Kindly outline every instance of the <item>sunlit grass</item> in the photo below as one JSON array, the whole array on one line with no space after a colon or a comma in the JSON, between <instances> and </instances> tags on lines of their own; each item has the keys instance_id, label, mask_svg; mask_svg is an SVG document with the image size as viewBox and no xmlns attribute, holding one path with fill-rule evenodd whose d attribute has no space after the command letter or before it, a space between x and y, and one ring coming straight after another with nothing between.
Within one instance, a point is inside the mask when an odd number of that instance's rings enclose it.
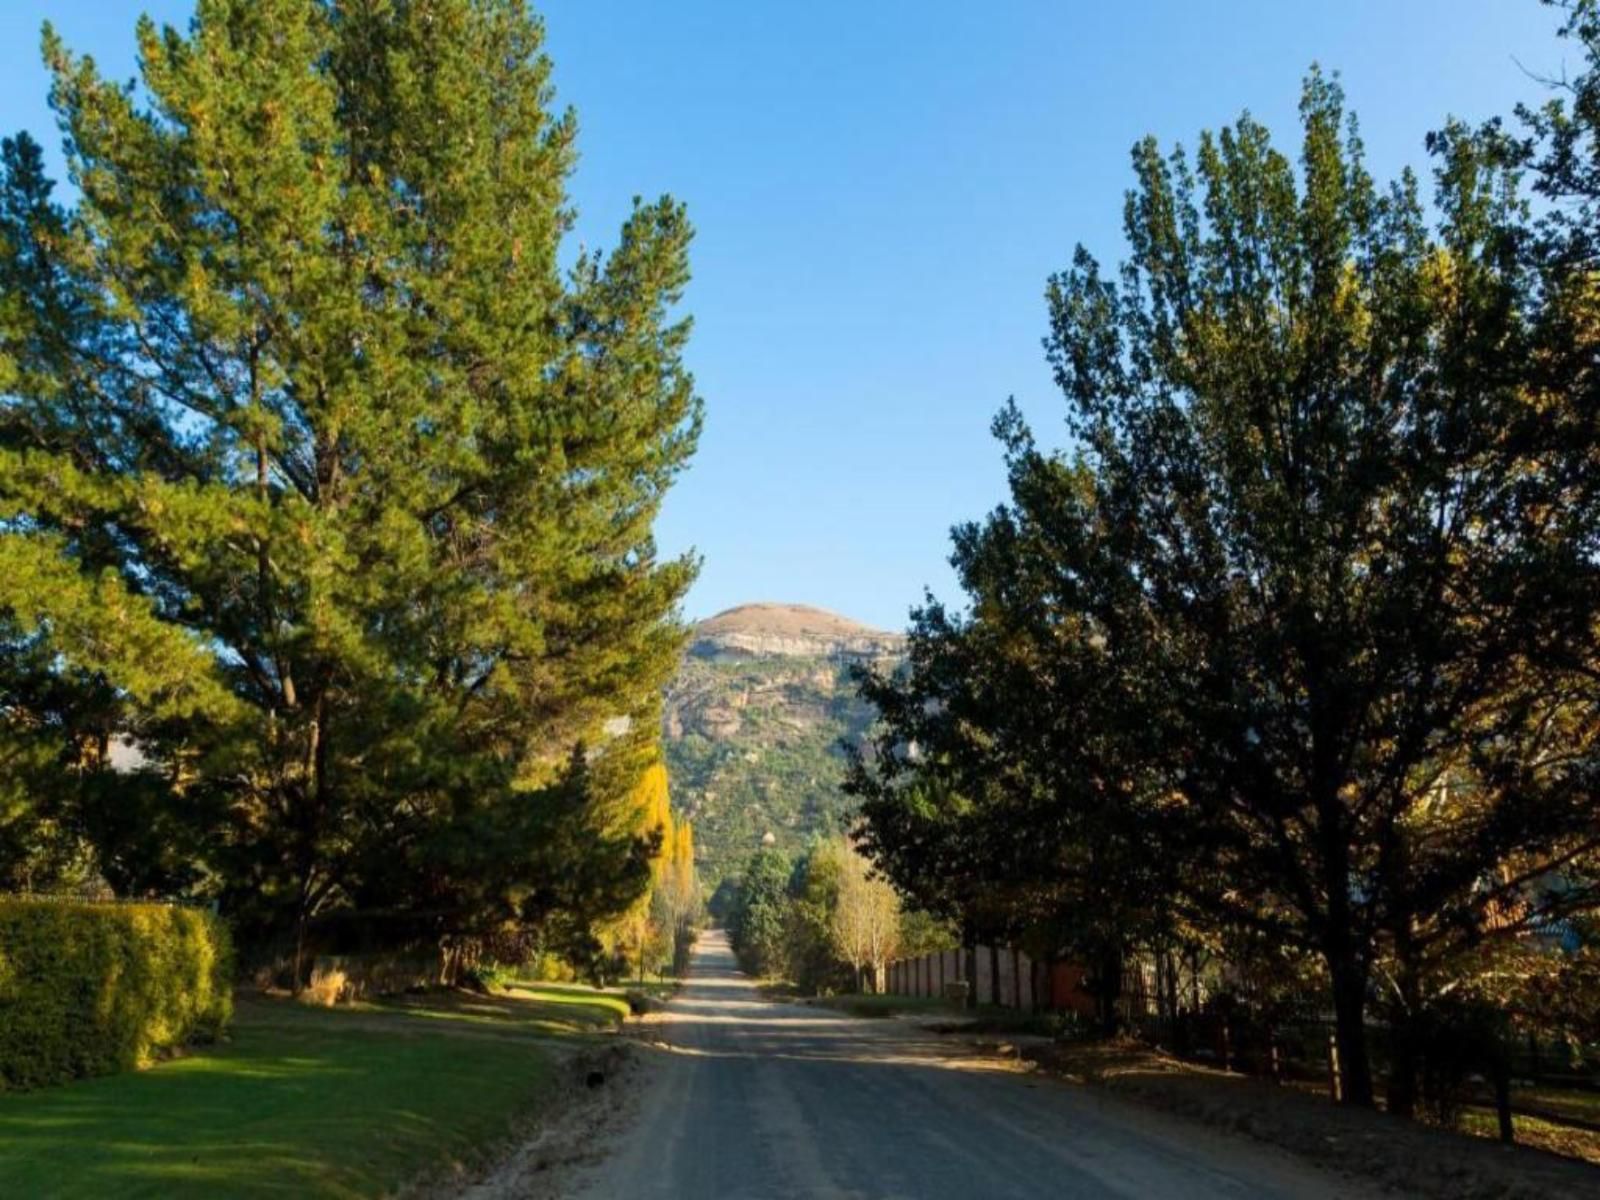
<instances>
[{"instance_id":1,"label":"sunlit grass","mask_svg":"<svg viewBox=\"0 0 1600 1200\"><path fill-rule=\"evenodd\" d=\"M625 995L560 984L517 984L490 997L452 994L403 997L374 1007L374 1011L478 1025L509 1027L518 1031L563 1034L587 1032L610 1027L629 1016L629 1005Z\"/></svg>"},{"instance_id":2,"label":"sunlit grass","mask_svg":"<svg viewBox=\"0 0 1600 1200\"><path fill-rule=\"evenodd\" d=\"M1523 1115L1514 1115L1513 1124L1516 1140L1521 1144L1600 1164L1600 1134ZM1487 1138L1498 1138L1498 1120L1493 1112L1475 1108L1464 1110L1458 1118L1458 1127L1465 1132Z\"/></svg>"},{"instance_id":3,"label":"sunlit grass","mask_svg":"<svg viewBox=\"0 0 1600 1200\"><path fill-rule=\"evenodd\" d=\"M550 1080L547 1038L606 1028L627 1014L627 1002L620 996L539 985L492 997L445 996L324 1011L280 1000L241 1002L231 1038L226 1044L140 1072L102 1078L34 1092L0 1094L0 1196L81 1198L262 1196L347 1197L382 1195L422 1172L473 1159L541 1101Z\"/></svg>"}]
</instances>

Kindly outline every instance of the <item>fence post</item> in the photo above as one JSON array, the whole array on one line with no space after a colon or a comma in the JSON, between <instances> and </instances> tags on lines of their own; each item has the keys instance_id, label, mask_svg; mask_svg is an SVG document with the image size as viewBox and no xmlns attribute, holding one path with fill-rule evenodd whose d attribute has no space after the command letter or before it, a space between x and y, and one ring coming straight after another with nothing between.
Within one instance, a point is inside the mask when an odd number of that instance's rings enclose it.
<instances>
[{"instance_id":1,"label":"fence post","mask_svg":"<svg viewBox=\"0 0 1600 1200\"><path fill-rule=\"evenodd\" d=\"M1232 1072L1232 1060L1231 1027L1230 1022L1225 1016L1221 1025L1221 1059L1224 1072Z\"/></svg>"},{"instance_id":2,"label":"fence post","mask_svg":"<svg viewBox=\"0 0 1600 1200\"><path fill-rule=\"evenodd\" d=\"M1342 1101L1342 1082L1336 1033L1329 1033L1328 1051L1330 1078L1330 1093L1333 1100L1337 1103Z\"/></svg>"},{"instance_id":3,"label":"fence post","mask_svg":"<svg viewBox=\"0 0 1600 1200\"><path fill-rule=\"evenodd\" d=\"M1275 1034L1269 1037L1270 1073L1272 1081L1276 1084L1282 1084L1282 1069L1279 1046Z\"/></svg>"}]
</instances>

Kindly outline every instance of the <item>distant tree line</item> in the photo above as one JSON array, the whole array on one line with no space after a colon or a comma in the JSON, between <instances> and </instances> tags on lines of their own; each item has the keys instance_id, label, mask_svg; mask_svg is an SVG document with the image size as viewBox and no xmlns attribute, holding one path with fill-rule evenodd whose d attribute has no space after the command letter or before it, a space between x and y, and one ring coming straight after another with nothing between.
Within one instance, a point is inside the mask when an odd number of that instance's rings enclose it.
<instances>
[{"instance_id":1,"label":"distant tree line","mask_svg":"<svg viewBox=\"0 0 1600 1200\"><path fill-rule=\"evenodd\" d=\"M752 976L789 982L807 994L881 991L886 966L897 957L954 945L954 937L947 927L923 913L905 909L893 885L879 874L847 837L817 838L797 861L772 846L758 849L723 894L726 907L723 917L741 967Z\"/></svg>"},{"instance_id":2,"label":"distant tree line","mask_svg":"<svg viewBox=\"0 0 1600 1200\"><path fill-rule=\"evenodd\" d=\"M650 530L663 495L696 446L701 408L681 359L689 324L674 313L687 277L688 220L676 202L636 203L613 252L559 257L573 218L564 187L575 160L574 115L553 109L541 26L520 0L369 5L327 0L203 0L186 32L139 23L140 82L119 87L45 29L44 51L75 199L57 201L38 145L24 133L5 141L0 163L0 887L213 899L238 930L245 960L287 956L298 985L312 948L440 947L452 962L543 946L587 962L604 952L603 933L648 892L666 831L637 821L638 781L658 756L659 697L684 640L675 615L696 563L658 558ZM118 745L134 747L132 770L113 769Z\"/></svg>"},{"instance_id":3,"label":"distant tree line","mask_svg":"<svg viewBox=\"0 0 1600 1200\"><path fill-rule=\"evenodd\" d=\"M1390 1110L1411 1113L1426 1049L1441 1024L1521 1022L1592 1041L1600 1024L1600 502L1600 4L1566 4L1564 35L1583 48L1589 68L1541 107L1474 129L1452 122L1430 137L1431 199L1415 175L1375 182L1337 80L1313 70L1304 87L1298 160L1281 153L1254 119L1202 136L1196 154L1139 143L1124 214L1129 258L1109 274L1084 249L1048 284L1048 359L1067 402L1068 451L1042 450L1014 404L996 418L1011 494L988 518L955 529L952 561L967 597L960 612L931 599L913 614L906 668L861 679L882 720L871 753L858 757L847 788L861 800L863 847L909 901L955 923L966 936L1082 963L1109 1027L1130 954L1172 958L1202 946L1262 982L1259 993L1332 1014L1346 1102L1374 1103L1368 1022L1383 1018Z\"/></svg>"}]
</instances>

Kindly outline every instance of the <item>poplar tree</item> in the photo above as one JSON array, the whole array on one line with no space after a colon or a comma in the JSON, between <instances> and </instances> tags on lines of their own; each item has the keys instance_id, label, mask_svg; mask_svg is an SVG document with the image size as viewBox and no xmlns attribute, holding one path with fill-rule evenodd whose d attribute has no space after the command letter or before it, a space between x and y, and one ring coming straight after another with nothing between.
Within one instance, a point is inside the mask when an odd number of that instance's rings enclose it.
<instances>
[{"instance_id":1,"label":"poplar tree","mask_svg":"<svg viewBox=\"0 0 1600 1200\"><path fill-rule=\"evenodd\" d=\"M519 0L201 0L187 31L138 24L139 82L118 87L46 28L43 44L76 202L59 204L26 135L7 141L0 193L0 604L11 649L46 655L52 670L6 699L9 728L52 723L61 790L72 792L109 875L126 890L208 889L263 938L351 909L408 936L446 937L583 910L619 912L646 886L648 849L611 830L648 757L658 692L682 644L675 607L695 572L692 559L661 560L650 533L662 496L696 445L701 409L682 359L689 324L675 314L687 276L688 220L675 201L636 202L613 251L563 258L577 122L554 106L540 23ZM176 864L153 860L126 839L127 796L137 791L151 819L180 829L193 852ZM110 732L133 735L148 761L136 784L109 775L102 749Z\"/></svg>"},{"instance_id":2,"label":"poplar tree","mask_svg":"<svg viewBox=\"0 0 1600 1200\"><path fill-rule=\"evenodd\" d=\"M839 955L851 967L857 991L876 992L880 988L884 970L899 951L901 911L898 894L887 880L874 873L868 860L854 847L846 843L839 856L837 894L830 921L834 944Z\"/></svg>"}]
</instances>

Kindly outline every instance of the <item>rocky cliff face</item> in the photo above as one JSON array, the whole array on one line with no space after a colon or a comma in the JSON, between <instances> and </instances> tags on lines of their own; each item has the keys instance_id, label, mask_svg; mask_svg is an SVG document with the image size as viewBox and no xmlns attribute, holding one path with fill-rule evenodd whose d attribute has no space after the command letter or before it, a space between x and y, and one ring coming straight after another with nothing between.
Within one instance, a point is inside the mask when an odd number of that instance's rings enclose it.
<instances>
[{"instance_id":1,"label":"rocky cliff face","mask_svg":"<svg viewBox=\"0 0 1600 1200\"><path fill-rule=\"evenodd\" d=\"M893 661L902 651L904 639L817 609L791 605L747 605L703 621L667 696L664 713L665 744L674 804L695 822L702 878L713 885L736 868L770 834L778 847L796 853L812 835L842 829L849 821L849 802L839 789L845 761L841 742L860 742L872 720L870 709L857 698L848 671L856 663Z\"/></svg>"},{"instance_id":2,"label":"rocky cliff face","mask_svg":"<svg viewBox=\"0 0 1600 1200\"><path fill-rule=\"evenodd\" d=\"M800 605L752 604L728 610L698 625L690 653L705 658L806 658L827 661L861 661L897 656L903 648L903 635L880 631L820 609Z\"/></svg>"}]
</instances>

